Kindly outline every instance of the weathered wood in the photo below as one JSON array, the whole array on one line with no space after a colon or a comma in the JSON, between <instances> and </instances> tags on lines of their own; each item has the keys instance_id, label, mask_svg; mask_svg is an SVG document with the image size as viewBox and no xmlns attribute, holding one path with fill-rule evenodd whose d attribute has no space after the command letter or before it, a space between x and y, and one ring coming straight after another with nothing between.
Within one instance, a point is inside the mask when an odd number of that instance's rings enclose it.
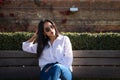
<instances>
[{"instance_id":1,"label":"weathered wood","mask_svg":"<svg viewBox=\"0 0 120 80\"><path fill-rule=\"evenodd\" d=\"M73 63L73 77L76 78L120 78L120 50L74 50L73 53L74 58ZM38 60L36 54L33 54L21 51L0 51L0 79L5 79L3 80L10 79L16 79L14 80L21 79L25 79L32 80L36 79L38 80L40 72L40 69L38 65Z\"/></svg>"},{"instance_id":2,"label":"weathered wood","mask_svg":"<svg viewBox=\"0 0 120 80\"><path fill-rule=\"evenodd\" d=\"M3 59L4 58L0 59L0 67L3 66L24 66L22 65L26 66L24 65L28 66L31 66L36 65L37 66L38 64L38 60L34 58L5 58Z\"/></svg>"},{"instance_id":3,"label":"weathered wood","mask_svg":"<svg viewBox=\"0 0 120 80\"><path fill-rule=\"evenodd\" d=\"M75 65L79 65L79 66L83 65L86 66L84 65L88 66L86 65L92 66L97 65L101 66L99 65L104 66L102 65L107 66L111 65L116 66L120 66L120 59L111 58L113 59L109 58L104 58L106 59L102 58L99 59L95 58L85 58L87 59L81 58L75 58L73 62L73 67ZM20 66L24 65L29 66L38 65L38 60L33 58L27 58L29 59L25 58L20 58L22 59L17 58L11 59L13 58L9 59L0 59L0 67L3 66L1 67L6 66Z\"/></svg>"},{"instance_id":4,"label":"weathered wood","mask_svg":"<svg viewBox=\"0 0 120 80\"><path fill-rule=\"evenodd\" d=\"M73 76L76 78L120 78L120 67L116 67L106 66L107 67L103 66L90 66L92 67L88 66L77 66L73 67L74 72L73 70Z\"/></svg>"},{"instance_id":5,"label":"weathered wood","mask_svg":"<svg viewBox=\"0 0 120 80\"><path fill-rule=\"evenodd\" d=\"M6 57L11 58L9 57L14 58L15 57L16 58L20 58L18 57L22 58L20 57L25 58L27 58L25 57L30 58L37 58L37 55L35 54L22 51L0 51L0 58L8 58Z\"/></svg>"},{"instance_id":6,"label":"weathered wood","mask_svg":"<svg viewBox=\"0 0 120 80\"><path fill-rule=\"evenodd\" d=\"M88 66L73 66L73 76L76 78L87 78L85 77L89 78L93 77L91 78L120 78L120 67L116 67L106 66L107 67L101 66L90 66L92 67ZM0 70L0 79L34 79L39 78L39 76L40 72L39 67L1 67Z\"/></svg>"},{"instance_id":7,"label":"weathered wood","mask_svg":"<svg viewBox=\"0 0 120 80\"><path fill-rule=\"evenodd\" d=\"M73 53L74 55L72 56L77 57L120 57L120 50L74 50ZM0 58L3 57L1 58L6 57L32 57L30 58L34 57L37 57L36 54L29 53L21 51L0 51Z\"/></svg>"},{"instance_id":8,"label":"weathered wood","mask_svg":"<svg viewBox=\"0 0 120 80\"><path fill-rule=\"evenodd\" d=\"M9 80L15 79L14 80L20 79L18 80L22 79L20 80L24 79L25 80L25 79L30 80L36 80L34 79L38 80L40 74L40 70L38 66L26 67L22 66L24 67L0 67L0 79L3 80L5 79L6 80L6 79Z\"/></svg>"},{"instance_id":9,"label":"weathered wood","mask_svg":"<svg viewBox=\"0 0 120 80\"><path fill-rule=\"evenodd\" d=\"M116 66L114 65L119 66L120 66L120 58L75 58L73 62L73 65L89 65L90 66L99 65L104 66L102 65L106 66L109 65Z\"/></svg>"},{"instance_id":10,"label":"weathered wood","mask_svg":"<svg viewBox=\"0 0 120 80\"><path fill-rule=\"evenodd\" d=\"M89 57L93 58L91 57L95 58L93 57L97 58L95 57L100 58L105 58L103 57L108 58L106 57L115 58L113 57L118 58L116 57L120 58L120 50L75 50L73 51L74 57L82 58L83 56L83 58L88 57Z\"/></svg>"},{"instance_id":11,"label":"weathered wood","mask_svg":"<svg viewBox=\"0 0 120 80\"><path fill-rule=\"evenodd\" d=\"M120 58L99 58L101 59L95 58L75 58L73 62L73 66L75 65L79 65L79 66L84 65L88 66L87 65L91 66L98 65L103 65L101 66L105 65L103 66L107 65L120 66ZM6 58L8 59L4 58L6 59L0 59L0 66L21 66L23 65L26 66L24 65L29 66L38 65L38 60L34 58Z\"/></svg>"}]
</instances>

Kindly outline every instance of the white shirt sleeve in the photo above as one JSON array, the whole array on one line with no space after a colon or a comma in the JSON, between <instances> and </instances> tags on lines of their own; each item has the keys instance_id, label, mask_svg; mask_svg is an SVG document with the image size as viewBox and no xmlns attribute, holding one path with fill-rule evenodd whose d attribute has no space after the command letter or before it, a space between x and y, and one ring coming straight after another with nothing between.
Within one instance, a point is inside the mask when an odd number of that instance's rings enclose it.
<instances>
[{"instance_id":1,"label":"white shirt sleeve","mask_svg":"<svg viewBox=\"0 0 120 80\"><path fill-rule=\"evenodd\" d=\"M68 67L72 65L73 60L73 56L72 47L70 40L67 36L65 36L64 49L64 56L60 62L59 60L59 63L64 65Z\"/></svg>"},{"instance_id":2,"label":"white shirt sleeve","mask_svg":"<svg viewBox=\"0 0 120 80\"><path fill-rule=\"evenodd\" d=\"M22 47L23 51L25 51L31 53L37 53L37 43L33 44L33 42L26 42L28 41L22 43Z\"/></svg>"}]
</instances>

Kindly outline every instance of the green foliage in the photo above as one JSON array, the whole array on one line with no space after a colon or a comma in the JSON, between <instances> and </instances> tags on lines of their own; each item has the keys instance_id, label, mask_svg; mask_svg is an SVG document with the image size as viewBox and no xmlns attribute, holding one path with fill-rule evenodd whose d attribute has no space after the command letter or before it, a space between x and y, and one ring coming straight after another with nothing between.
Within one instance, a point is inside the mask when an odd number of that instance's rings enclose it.
<instances>
[{"instance_id":1,"label":"green foliage","mask_svg":"<svg viewBox=\"0 0 120 80\"><path fill-rule=\"evenodd\" d=\"M62 33L65 35L69 36L70 39L74 50L120 50L120 33Z\"/></svg>"},{"instance_id":2,"label":"green foliage","mask_svg":"<svg viewBox=\"0 0 120 80\"><path fill-rule=\"evenodd\" d=\"M21 50L21 46L23 41L25 41L31 37L32 35L32 33L21 32L17 32L15 33L0 33L0 50Z\"/></svg>"},{"instance_id":3,"label":"green foliage","mask_svg":"<svg viewBox=\"0 0 120 80\"><path fill-rule=\"evenodd\" d=\"M72 33L68 32L66 33L62 33L63 35L67 35L70 39L72 44L73 50L120 50L120 33ZM33 34L34 33L24 32L18 32L14 33L0 33L0 50L21 50L22 42L25 41L30 38Z\"/></svg>"}]
</instances>

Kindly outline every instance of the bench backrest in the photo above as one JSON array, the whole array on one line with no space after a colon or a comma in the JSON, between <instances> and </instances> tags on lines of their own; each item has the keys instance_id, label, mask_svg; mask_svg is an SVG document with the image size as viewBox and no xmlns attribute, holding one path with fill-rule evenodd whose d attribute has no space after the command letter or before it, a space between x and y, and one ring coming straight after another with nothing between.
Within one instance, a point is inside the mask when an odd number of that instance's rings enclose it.
<instances>
[{"instance_id":1,"label":"bench backrest","mask_svg":"<svg viewBox=\"0 0 120 80\"><path fill-rule=\"evenodd\" d=\"M120 78L120 51L118 50L77 50L79 51L74 51L74 55L73 70L74 70L73 73L74 77L83 77L87 78L85 77L90 78Z\"/></svg>"},{"instance_id":2,"label":"bench backrest","mask_svg":"<svg viewBox=\"0 0 120 80\"><path fill-rule=\"evenodd\" d=\"M73 77L78 78L89 78L87 77L94 78L120 78L120 51L118 50L74 50L73 53L74 57L73 66ZM29 53L21 51L0 51L0 79L28 79L30 80L37 79L39 78L40 70L38 66L38 61L36 55L34 54Z\"/></svg>"}]
</instances>

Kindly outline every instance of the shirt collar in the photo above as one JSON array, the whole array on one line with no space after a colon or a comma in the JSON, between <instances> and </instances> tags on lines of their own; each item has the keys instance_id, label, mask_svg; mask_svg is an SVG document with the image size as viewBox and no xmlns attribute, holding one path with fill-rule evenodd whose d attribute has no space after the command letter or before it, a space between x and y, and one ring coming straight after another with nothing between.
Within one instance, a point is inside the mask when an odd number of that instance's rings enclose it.
<instances>
[{"instance_id":1,"label":"shirt collar","mask_svg":"<svg viewBox=\"0 0 120 80\"><path fill-rule=\"evenodd\" d=\"M58 36L55 40L60 40L62 37L61 33L60 35L59 33ZM50 41L48 41L48 44L51 45Z\"/></svg>"}]
</instances>

